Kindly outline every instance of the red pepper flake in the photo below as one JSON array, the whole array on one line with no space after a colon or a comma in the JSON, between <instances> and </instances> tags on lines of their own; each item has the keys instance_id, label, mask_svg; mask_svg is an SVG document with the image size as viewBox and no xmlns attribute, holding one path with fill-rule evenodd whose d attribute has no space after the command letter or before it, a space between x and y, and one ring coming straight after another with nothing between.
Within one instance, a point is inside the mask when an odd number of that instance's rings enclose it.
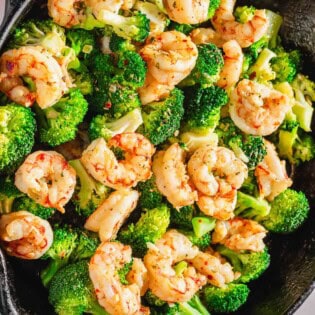
<instances>
[{"instance_id":1,"label":"red pepper flake","mask_svg":"<svg viewBox=\"0 0 315 315\"><path fill-rule=\"evenodd\" d=\"M104 104L104 106L106 109L110 109L112 107L112 103L110 102L108 102Z\"/></svg>"}]
</instances>

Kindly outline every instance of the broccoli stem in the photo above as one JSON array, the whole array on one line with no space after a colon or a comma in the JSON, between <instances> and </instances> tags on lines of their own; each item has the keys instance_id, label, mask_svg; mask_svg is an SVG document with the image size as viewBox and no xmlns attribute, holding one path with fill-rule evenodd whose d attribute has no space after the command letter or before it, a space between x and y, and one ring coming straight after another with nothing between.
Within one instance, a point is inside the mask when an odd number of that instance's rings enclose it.
<instances>
[{"instance_id":1,"label":"broccoli stem","mask_svg":"<svg viewBox=\"0 0 315 315\"><path fill-rule=\"evenodd\" d=\"M12 198L7 197L3 200L0 200L0 214L6 214L11 212L12 210L12 206L14 202L15 198L16 197L10 197Z\"/></svg>"},{"instance_id":2,"label":"broccoli stem","mask_svg":"<svg viewBox=\"0 0 315 315\"><path fill-rule=\"evenodd\" d=\"M269 10L266 10L266 14L269 22L269 25L266 33L269 38L269 48L274 49L277 45L277 41L278 33L283 21L282 17L280 15L273 12Z\"/></svg>"},{"instance_id":3,"label":"broccoli stem","mask_svg":"<svg viewBox=\"0 0 315 315\"><path fill-rule=\"evenodd\" d=\"M47 267L41 272L41 279L44 286L47 287L52 279L59 269L60 269L67 264L68 260L64 259L62 260L51 260Z\"/></svg>"},{"instance_id":4,"label":"broccoli stem","mask_svg":"<svg viewBox=\"0 0 315 315\"><path fill-rule=\"evenodd\" d=\"M101 305L96 300L94 301L90 301L89 306L85 313L87 313L95 315L109 315Z\"/></svg>"},{"instance_id":5,"label":"broccoli stem","mask_svg":"<svg viewBox=\"0 0 315 315\"><path fill-rule=\"evenodd\" d=\"M192 219L192 223L193 229L195 234L198 238L201 237L207 233L214 229L216 220L214 218L200 217L195 217Z\"/></svg>"}]
</instances>

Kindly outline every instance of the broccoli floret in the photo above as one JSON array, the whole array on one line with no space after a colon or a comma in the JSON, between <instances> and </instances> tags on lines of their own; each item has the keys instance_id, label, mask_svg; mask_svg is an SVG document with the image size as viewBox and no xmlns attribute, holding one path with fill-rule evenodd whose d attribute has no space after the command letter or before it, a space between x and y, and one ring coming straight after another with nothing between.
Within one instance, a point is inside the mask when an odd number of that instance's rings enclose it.
<instances>
[{"instance_id":1,"label":"broccoli floret","mask_svg":"<svg viewBox=\"0 0 315 315\"><path fill-rule=\"evenodd\" d=\"M202 251L206 250L210 245L211 243L211 237L210 233L206 233L204 234L200 237L196 236L196 235L193 231L181 230L177 230L184 235L190 240L192 244L196 246Z\"/></svg>"},{"instance_id":2,"label":"broccoli floret","mask_svg":"<svg viewBox=\"0 0 315 315\"><path fill-rule=\"evenodd\" d=\"M245 303L248 297L249 293L249 288L244 284L237 284L231 283L224 286L226 287L220 288L212 286L205 286L202 290L202 297L208 310L218 313L228 313L236 311L239 307Z\"/></svg>"},{"instance_id":3,"label":"broccoli floret","mask_svg":"<svg viewBox=\"0 0 315 315\"><path fill-rule=\"evenodd\" d=\"M206 217L194 217L192 220L192 224L195 235L199 238L208 233L214 229L216 224L216 220L214 218Z\"/></svg>"},{"instance_id":4,"label":"broccoli floret","mask_svg":"<svg viewBox=\"0 0 315 315\"><path fill-rule=\"evenodd\" d=\"M248 165L249 170L255 169L258 163L262 161L267 152L264 145L263 138L260 136L247 135L240 130L229 117L227 117L220 120L219 124L215 131L219 138L219 145L226 146L232 150L235 154L235 155Z\"/></svg>"},{"instance_id":5,"label":"broccoli floret","mask_svg":"<svg viewBox=\"0 0 315 315\"><path fill-rule=\"evenodd\" d=\"M10 213L13 209L14 211L13 206L15 200L23 195L16 187L14 184L14 179L8 176L9 177L1 177L0 180L0 214L5 214Z\"/></svg>"},{"instance_id":6,"label":"broccoli floret","mask_svg":"<svg viewBox=\"0 0 315 315\"><path fill-rule=\"evenodd\" d=\"M300 131L298 135L298 138L293 148L294 152L293 155L295 164L299 164L302 162L310 161L310 160L315 158L315 143L314 139L311 135L307 134L304 132Z\"/></svg>"},{"instance_id":7,"label":"broccoli floret","mask_svg":"<svg viewBox=\"0 0 315 315\"><path fill-rule=\"evenodd\" d=\"M181 134L180 135L180 140L186 147L186 148L189 152L193 152L198 148L204 145L210 145L217 146L218 142L218 138L217 134L213 133L212 130L207 131L209 132L203 134L199 134L195 132L185 132Z\"/></svg>"},{"instance_id":8,"label":"broccoli floret","mask_svg":"<svg viewBox=\"0 0 315 315\"><path fill-rule=\"evenodd\" d=\"M237 203L234 211L235 215L250 219L259 220L269 215L270 211L270 204L265 200L259 197L255 197L244 193L239 191L237 193Z\"/></svg>"},{"instance_id":9,"label":"broccoli floret","mask_svg":"<svg viewBox=\"0 0 315 315\"><path fill-rule=\"evenodd\" d=\"M236 8L234 14L236 21L237 21L243 24L246 23L251 20L254 16L256 9L255 7L251 6L241 6Z\"/></svg>"},{"instance_id":10,"label":"broccoli floret","mask_svg":"<svg viewBox=\"0 0 315 315\"><path fill-rule=\"evenodd\" d=\"M151 290L149 290L145 293L144 298L146 303L150 306L155 306L160 307L166 304L166 302L162 300L155 295L153 294Z\"/></svg>"},{"instance_id":11,"label":"broccoli floret","mask_svg":"<svg viewBox=\"0 0 315 315\"><path fill-rule=\"evenodd\" d=\"M293 111L296 116L301 128L307 132L311 131L311 125L313 112L314 110L312 106L312 102L315 102L315 82L311 81L308 77L301 74L298 74L297 76L291 84L294 92L294 96L295 100L293 107Z\"/></svg>"},{"instance_id":12,"label":"broccoli floret","mask_svg":"<svg viewBox=\"0 0 315 315\"><path fill-rule=\"evenodd\" d=\"M117 272L121 283L125 285L129 284L128 280L126 279L127 275L131 269L133 264L133 259L131 259L130 262L124 264L124 266L120 269Z\"/></svg>"},{"instance_id":13,"label":"broccoli floret","mask_svg":"<svg viewBox=\"0 0 315 315\"><path fill-rule=\"evenodd\" d=\"M14 207L14 211L23 211L21 210L27 211L37 216L47 220L48 219L55 213L56 209L42 206L30 198L26 196L23 196L23 197L16 199L13 206Z\"/></svg>"},{"instance_id":14,"label":"broccoli floret","mask_svg":"<svg viewBox=\"0 0 315 315\"><path fill-rule=\"evenodd\" d=\"M182 132L192 132L203 135L208 133L214 130L218 123L220 118L220 110L223 105L227 104L228 100L227 94L224 90L220 88L215 86L211 86L204 89L199 87L194 87L190 88L185 91L185 100L184 104L185 110L184 118L185 122L181 129Z\"/></svg>"},{"instance_id":15,"label":"broccoli floret","mask_svg":"<svg viewBox=\"0 0 315 315\"><path fill-rule=\"evenodd\" d=\"M11 48L19 48L25 46L42 46L49 50L52 54L57 56L61 54L61 51L65 48L66 44L66 39L64 29L60 26L56 24L50 19L44 20L34 20L28 20L15 28L10 41L8 45Z\"/></svg>"},{"instance_id":16,"label":"broccoli floret","mask_svg":"<svg viewBox=\"0 0 315 315\"><path fill-rule=\"evenodd\" d=\"M264 251L260 252L252 252L248 251L236 252L224 246L220 245L216 247L216 251L220 253L223 256L230 262L233 267L233 271L241 272L241 276L236 281L242 283L247 283L258 278L269 266L270 262L270 256L268 252L267 247L265 247Z\"/></svg>"},{"instance_id":17,"label":"broccoli floret","mask_svg":"<svg viewBox=\"0 0 315 315\"><path fill-rule=\"evenodd\" d=\"M159 191L156 184L156 180L154 175L152 175L150 179L144 182L139 182L137 186L137 190L140 192L139 203L138 201L139 206L143 209L152 209L157 207L162 204L163 198L163 196Z\"/></svg>"},{"instance_id":18,"label":"broccoli floret","mask_svg":"<svg viewBox=\"0 0 315 315\"><path fill-rule=\"evenodd\" d=\"M283 234L292 232L298 228L306 219L309 213L310 208L309 203L304 193L296 191L292 189L287 189L277 196L275 198L271 203L271 207L269 215L263 218L260 222L270 231L276 233L281 233Z\"/></svg>"},{"instance_id":19,"label":"broccoli floret","mask_svg":"<svg viewBox=\"0 0 315 315\"><path fill-rule=\"evenodd\" d=\"M133 254L138 257L143 257L147 250L147 243L149 242L153 243L162 237L170 223L170 212L169 208L165 205L160 205L159 207L143 212L139 220L134 224L129 224L127 228L121 230L118 235L117 239L123 243L131 246Z\"/></svg>"},{"instance_id":20,"label":"broccoli floret","mask_svg":"<svg viewBox=\"0 0 315 315\"><path fill-rule=\"evenodd\" d=\"M36 106L35 108L39 127L40 141L48 144L52 146L56 146L74 139L76 135L78 124L82 122L88 108L88 104L79 89L71 89L68 94L63 97L54 105L43 110Z\"/></svg>"},{"instance_id":21,"label":"broccoli floret","mask_svg":"<svg viewBox=\"0 0 315 315\"><path fill-rule=\"evenodd\" d=\"M83 95L89 95L93 93L93 79L91 75L86 71L78 72L73 70L69 70L69 73L72 79L73 79L73 83L75 86L75 87L79 89Z\"/></svg>"},{"instance_id":22,"label":"broccoli floret","mask_svg":"<svg viewBox=\"0 0 315 315\"><path fill-rule=\"evenodd\" d=\"M116 53L128 51L135 51L136 49L135 45L134 45L128 40L119 36L114 33L113 33L110 38L109 47L112 52Z\"/></svg>"},{"instance_id":23,"label":"broccoli floret","mask_svg":"<svg viewBox=\"0 0 315 315\"><path fill-rule=\"evenodd\" d=\"M240 189L243 193L248 194L252 196L257 197L259 196L259 190L257 180L255 174L255 170L251 170L248 172L248 176L244 181Z\"/></svg>"},{"instance_id":24,"label":"broccoli floret","mask_svg":"<svg viewBox=\"0 0 315 315\"><path fill-rule=\"evenodd\" d=\"M172 21L171 22L169 28L169 29L178 31L185 34L185 35L189 35L193 30L199 26L199 24L194 25L188 24L182 24Z\"/></svg>"},{"instance_id":25,"label":"broccoli floret","mask_svg":"<svg viewBox=\"0 0 315 315\"><path fill-rule=\"evenodd\" d=\"M210 3L208 11L208 17L209 19L212 18L215 12L218 8L220 4L221 0L210 0Z\"/></svg>"},{"instance_id":26,"label":"broccoli floret","mask_svg":"<svg viewBox=\"0 0 315 315\"><path fill-rule=\"evenodd\" d=\"M102 15L98 18L104 23L113 27L113 31L119 36L125 38L129 40L134 40L138 42L142 42L146 39L149 34L150 28L150 21L143 13L137 12L132 16L127 17L120 15L116 14L106 10L107 11L99 14Z\"/></svg>"},{"instance_id":27,"label":"broccoli floret","mask_svg":"<svg viewBox=\"0 0 315 315\"><path fill-rule=\"evenodd\" d=\"M57 273L52 280L49 290L49 301L53 306L57 314L62 315L80 315L84 313L99 315L109 315L98 303L93 284L89 276L88 261L82 260L83 261L68 265Z\"/></svg>"},{"instance_id":28,"label":"broccoli floret","mask_svg":"<svg viewBox=\"0 0 315 315\"><path fill-rule=\"evenodd\" d=\"M209 43L210 44L197 45L198 51L198 57L194 68L189 75L189 76L179 83L179 86L190 86L198 84L204 87L210 86L214 83L219 79L220 72L222 68L224 63L222 53L220 49L216 45Z\"/></svg>"},{"instance_id":29,"label":"broccoli floret","mask_svg":"<svg viewBox=\"0 0 315 315\"><path fill-rule=\"evenodd\" d=\"M187 230L193 230L192 221L192 219L199 213L194 205L188 205L190 206L185 206L180 208L178 210L172 207L171 208L170 223L172 227Z\"/></svg>"},{"instance_id":30,"label":"broccoli floret","mask_svg":"<svg viewBox=\"0 0 315 315\"><path fill-rule=\"evenodd\" d=\"M98 182L93 178L89 175L79 160L73 160L68 163L75 169L78 179L72 199L75 206L76 211L81 215L87 217L92 214L97 207L107 198L111 189Z\"/></svg>"},{"instance_id":31,"label":"broccoli floret","mask_svg":"<svg viewBox=\"0 0 315 315\"><path fill-rule=\"evenodd\" d=\"M170 137L174 135L175 131L179 129L181 120L183 116L184 112L183 103L184 98L183 94L180 89L174 88L171 92L169 96L165 99L157 102L153 102L142 107L143 124L137 132L143 133L154 145L160 144Z\"/></svg>"},{"instance_id":32,"label":"broccoli floret","mask_svg":"<svg viewBox=\"0 0 315 315\"><path fill-rule=\"evenodd\" d=\"M20 164L25 156L29 154L34 144L34 137L36 128L36 124L33 113L30 109L12 103L8 105L0 107L0 174L8 174L14 172L15 168Z\"/></svg>"},{"instance_id":33,"label":"broccoli floret","mask_svg":"<svg viewBox=\"0 0 315 315\"><path fill-rule=\"evenodd\" d=\"M126 132L135 132L143 122L140 108L136 108L128 113L124 116L118 119L114 119L110 115L106 113L103 115L98 115L93 118L90 124L89 129L89 136L91 140L103 137L106 141L107 140L118 134Z\"/></svg>"}]
</instances>

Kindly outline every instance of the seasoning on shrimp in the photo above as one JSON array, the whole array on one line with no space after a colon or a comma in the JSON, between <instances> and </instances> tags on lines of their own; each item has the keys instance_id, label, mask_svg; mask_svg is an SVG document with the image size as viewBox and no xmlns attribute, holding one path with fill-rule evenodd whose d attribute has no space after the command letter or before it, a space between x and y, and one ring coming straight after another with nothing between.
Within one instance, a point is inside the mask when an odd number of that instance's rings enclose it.
<instances>
[{"instance_id":1,"label":"seasoning on shrimp","mask_svg":"<svg viewBox=\"0 0 315 315\"><path fill-rule=\"evenodd\" d=\"M126 277L127 281L131 284L137 284L140 289L140 295L143 296L146 292L148 290L149 284L149 279L148 272L141 258L133 258L133 263L130 270L127 274Z\"/></svg>"},{"instance_id":2,"label":"seasoning on shrimp","mask_svg":"<svg viewBox=\"0 0 315 315\"><path fill-rule=\"evenodd\" d=\"M53 232L49 222L26 211L18 211L8 214L2 215L0 219L0 239L6 251L9 255L24 259L39 259L49 248L53 241Z\"/></svg>"},{"instance_id":3,"label":"seasoning on shrimp","mask_svg":"<svg viewBox=\"0 0 315 315\"><path fill-rule=\"evenodd\" d=\"M63 206L69 201L74 191L76 180L76 172L60 154L54 151L35 151L27 157L23 163L18 169L15 175L15 184L17 188L38 203L45 207L50 207L55 208L64 214L65 211Z\"/></svg>"}]
</instances>

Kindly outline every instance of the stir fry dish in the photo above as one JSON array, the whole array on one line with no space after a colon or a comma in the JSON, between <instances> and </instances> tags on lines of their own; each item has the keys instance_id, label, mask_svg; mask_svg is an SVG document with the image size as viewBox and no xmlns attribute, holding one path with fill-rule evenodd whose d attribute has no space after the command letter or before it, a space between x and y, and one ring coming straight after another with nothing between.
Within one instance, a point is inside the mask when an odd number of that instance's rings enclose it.
<instances>
[{"instance_id":1,"label":"stir fry dish","mask_svg":"<svg viewBox=\"0 0 315 315\"><path fill-rule=\"evenodd\" d=\"M303 57L299 51L285 49L278 34L283 18L275 12L250 6L235 7L235 0L205 0L195 1L163 0L116 0L48 0L46 19L26 19L14 28L0 59L0 243L7 254L25 260L42 259L41 280L56 314L63 315L96 314L125 315L153 314L200 315L234 312L245 303L250 293L248 283L258 278L270 265L270 256L264 239L268 233L290 233L300 227L308 216L310 205L304 193L290 188L293 183L291 177L294 167L315 157L315 142L310 133L315 95L315 83L301 73Z\"/></svg>"}]
</instances>

